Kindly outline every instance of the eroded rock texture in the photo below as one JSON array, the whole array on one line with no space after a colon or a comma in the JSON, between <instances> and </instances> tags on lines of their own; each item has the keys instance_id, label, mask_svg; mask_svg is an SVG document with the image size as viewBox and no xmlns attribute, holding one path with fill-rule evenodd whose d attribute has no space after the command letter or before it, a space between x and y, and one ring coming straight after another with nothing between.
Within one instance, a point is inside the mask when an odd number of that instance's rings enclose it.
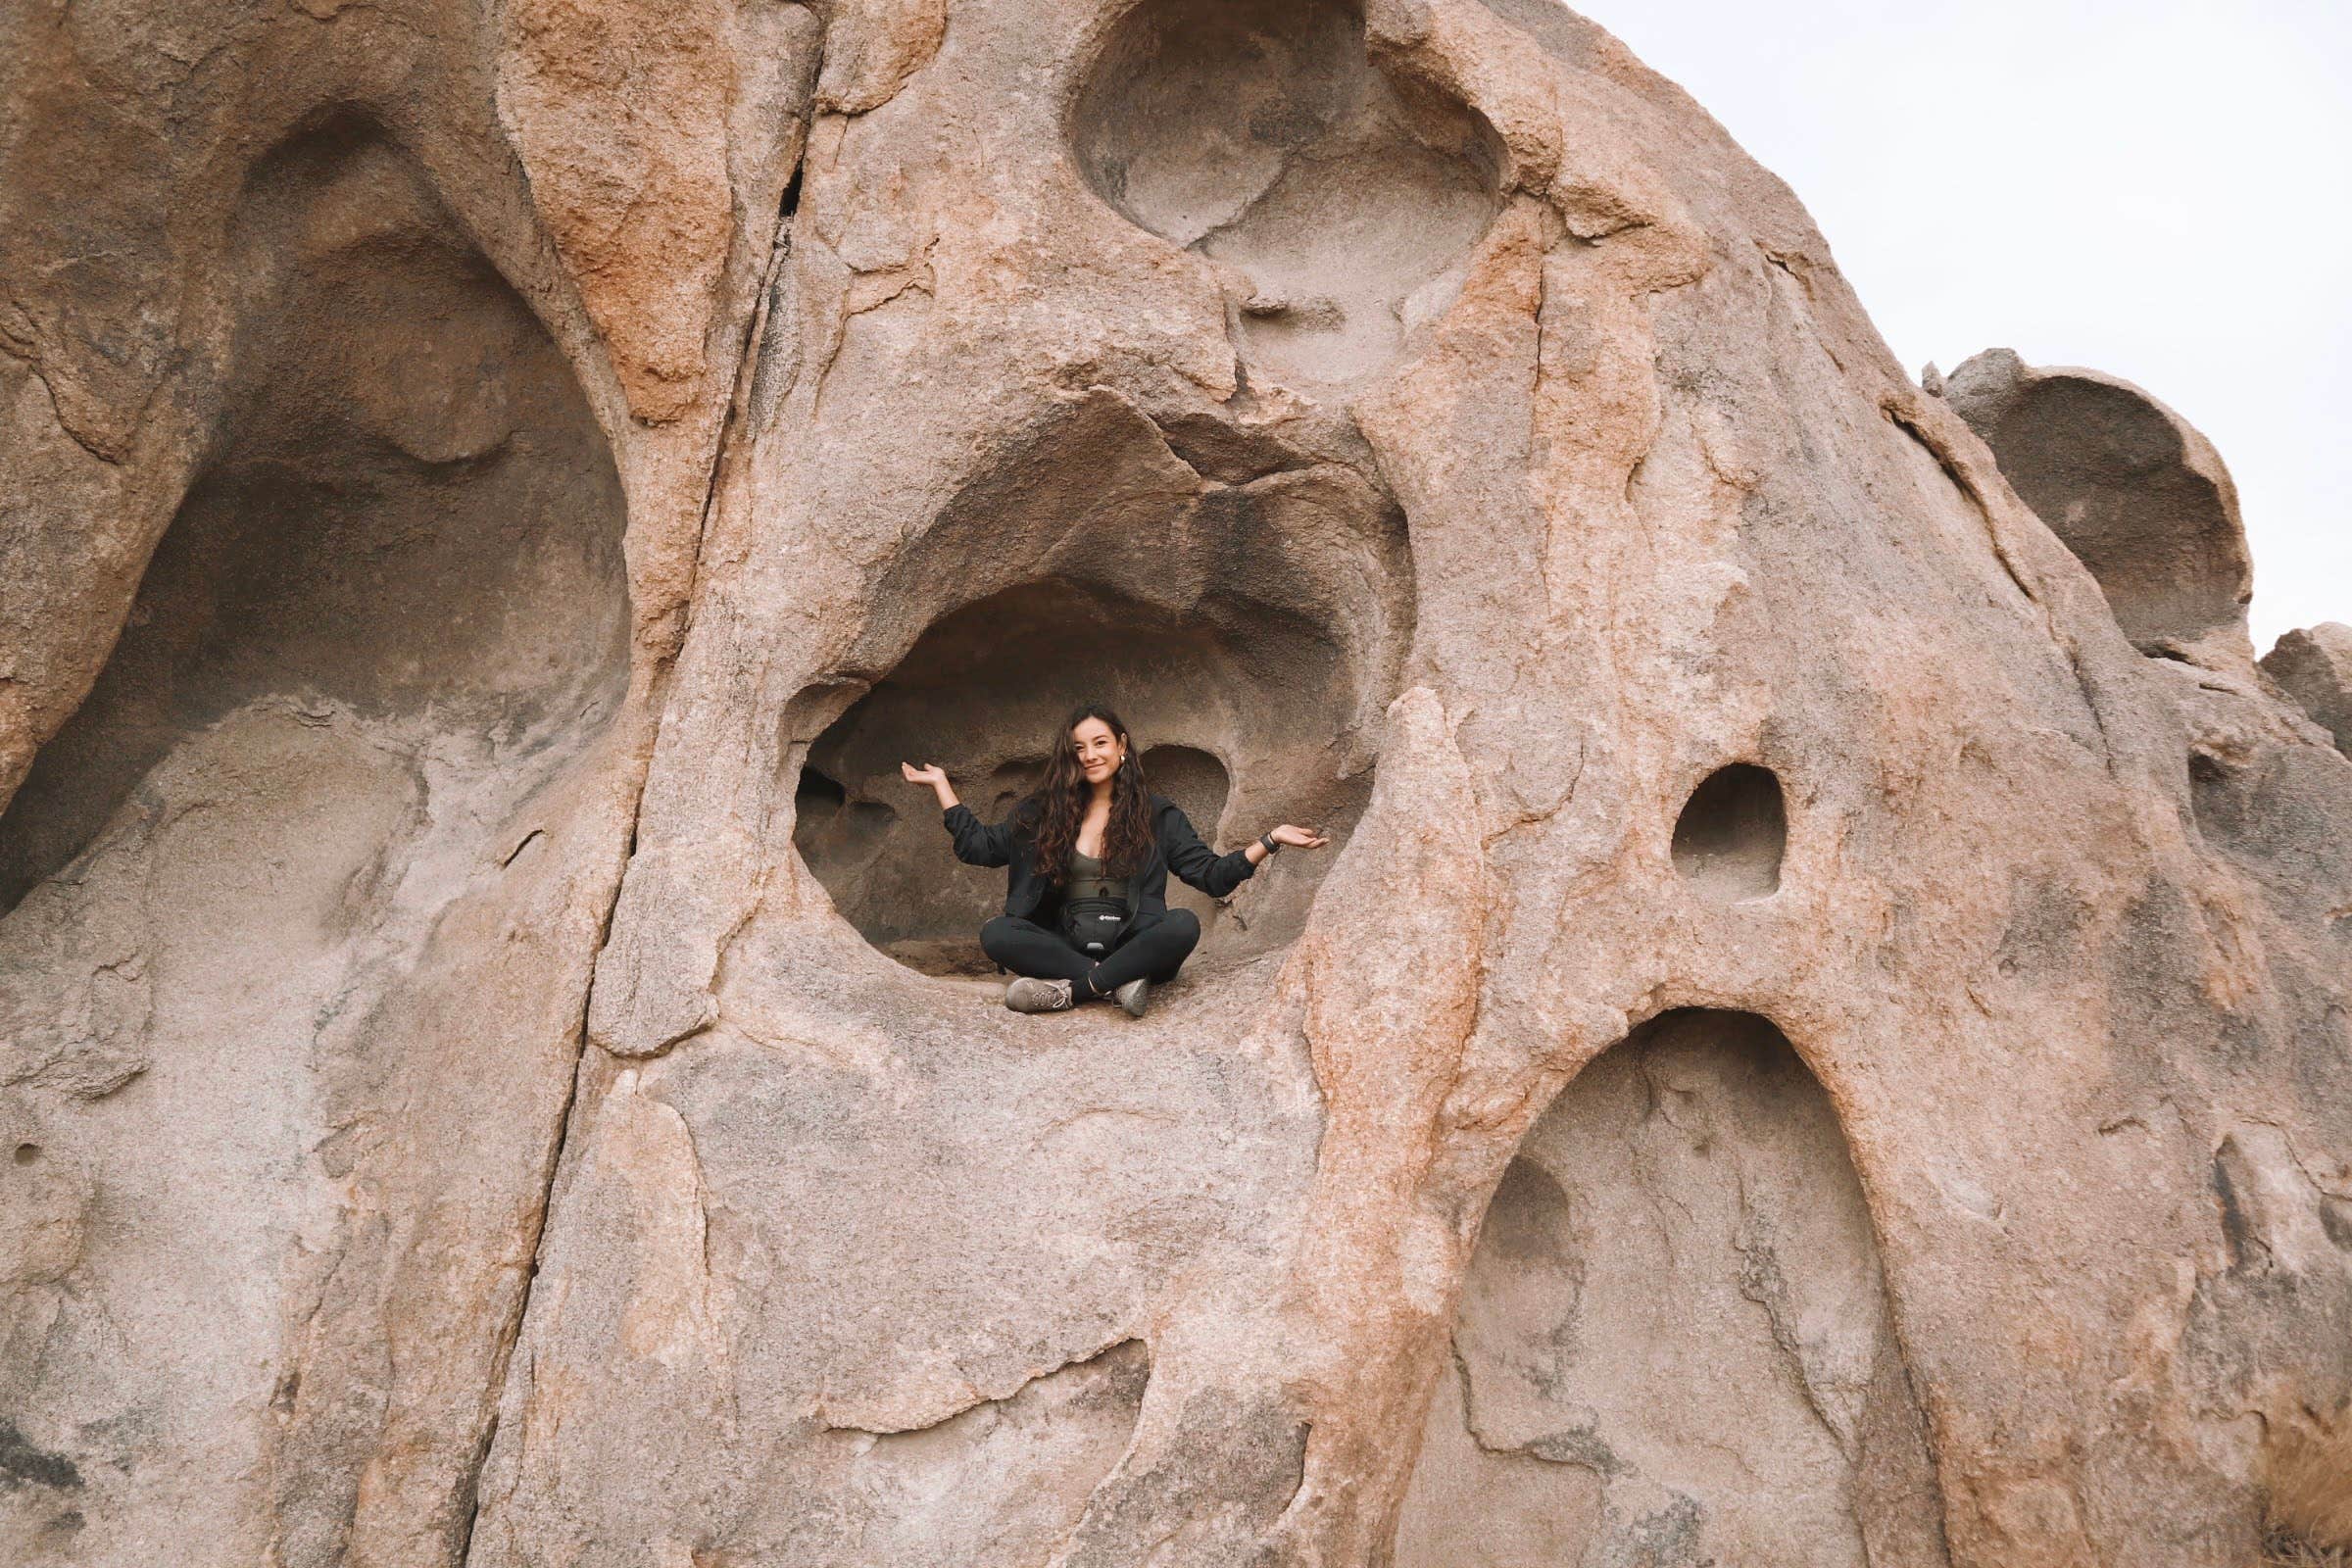
<instances>
[{"instance_id":1,"label":"eroded rock texture","mask_svg":"<svg viewBox=\"0 0 2352 1568\"><path fill-rule=\"evenodd\" d=\"M2241 644L2252 573L2233 484L2213 446L2175 413L2131 383L2089 369L2029 368L2011 351L1993 349L1963 364L1949 378L1943 394L1988 445L2015 490L2082 560L2099 582L2122 628L2143 652L2158 653L2217 636Z\"/></svg>"},{"instance_id":2,"label":"eroded rock texture","mask_svg":"<svg viewBox=\"0 0 2352 1568\"><path fill-rule=\"evenodd\" d=\"M2334 628L2252 661L2234 494L2212 448L2136 388L1987 354L1928 396L1888 359L1796 202L1682 95L1550 0L849 0L195 3L147 13L10 0L0 181L0 1556L73 1565L948 1565L1803 1564L2244 1568L2262 1531L2266 1434L2313 1431L2352 1398L2352 786ZM1287 816L1335 830L1202 912L1208 940L1149 1014L1009 1015L973 963L993 880L958 868L900 760L940 760L984 811L1024 787L1066 702L1119 705L1156 780L1225 844Z\"/></svg>"},{"instance_id":3,"label":"eroded rock texture","mask_svg":"<svg viewBox=\"0 0 2352 1568\"><path fill-rule=\"evenodd\" d=\"M1916 1400L1890 1318L1868 1207L1824 1091L1771 1025L1753 1016L1683 1009L1657 1018L1585 1069L1530 1130L1493 1197L1463 1287L1450 1377L1443 1378L1400 1531L1399 1563L1439 1565L1653 1560L1863 1565L1944 1562L1940 1513Z\"/></svg>"},{"instance_id":4,"label":"eroded rock texture","mask_svg":"<svg viewBox=\"0 0 2352 1568\"><path fill-rule=\"evenodd\" d=\"M2262 670L2274 677L2315 721L2328 730L2339 749L2352 753L2352 627L2336 622L2326 622L2314 627L2287 633L2262 662Z\"/></svg>"}]
</instances>

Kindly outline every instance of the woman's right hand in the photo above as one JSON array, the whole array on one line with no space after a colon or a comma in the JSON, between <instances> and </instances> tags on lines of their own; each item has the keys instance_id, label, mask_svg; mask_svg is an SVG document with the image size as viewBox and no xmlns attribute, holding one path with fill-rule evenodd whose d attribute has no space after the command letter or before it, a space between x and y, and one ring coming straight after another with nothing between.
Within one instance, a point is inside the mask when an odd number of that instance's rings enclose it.
<instances>
[{"instance_id":1,"label":"woman's right hand","mask_svg":"<svg viewBox=\"0 0 2352 1568\"><path fill-rule=\"evenodd\" d=\"M954 808L959 803L944 769L936 764L917 765L902 761L902 774L908 782L925 785L932 789L942 809Z\"/></svg>"}]
</instances>

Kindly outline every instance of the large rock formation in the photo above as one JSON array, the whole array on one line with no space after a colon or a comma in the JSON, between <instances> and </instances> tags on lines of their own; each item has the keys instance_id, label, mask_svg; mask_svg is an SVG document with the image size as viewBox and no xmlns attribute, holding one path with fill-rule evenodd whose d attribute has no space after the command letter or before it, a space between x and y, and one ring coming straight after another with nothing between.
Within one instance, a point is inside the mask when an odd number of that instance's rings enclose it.
<instances>
[{"instance_id":1,"label":"large rock formation","mask_svg":"<svg viewBox=\"0 0 2352 1568\"><path fill-rule=\"evenodd\" d=\"M202 1L146 11L10 0L0 98L0 1558L74 1565L2246 1565L2281 1455L2303 1466L2352 1386L2352 780L2313 661L2254 666L2234 500L2212 449L2135 388L1992 357L1929 396L1891 362L1795 200L1683 95L1551 0ZM958 870L899 760L941 761L985 810L1023 787L1063 703L1093 693L1124 708L1156 776L1228 845L1284 816L1336 830L1211 907L1203 951L1152 1013L1015 1017L966 971L993 884Z\"/></svg>"}]
</instances>

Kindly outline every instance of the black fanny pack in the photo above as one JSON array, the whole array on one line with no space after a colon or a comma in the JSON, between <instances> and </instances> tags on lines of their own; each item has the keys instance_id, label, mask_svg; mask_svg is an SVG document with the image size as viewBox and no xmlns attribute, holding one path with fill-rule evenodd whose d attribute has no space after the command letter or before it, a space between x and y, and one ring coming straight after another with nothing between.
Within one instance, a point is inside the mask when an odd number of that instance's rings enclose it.
<instances>
[{"instance_id":1,"label":"black fanny pack","mask_svg":"<svg viewBox=\"0 0 2352 1568\"><path fill-rule=\"evenodd\" d=\"M1092 897L1069 900L1063 904L1060 913L1060 932L1074 947L1098 959L1109 954L1127 925L1127 911L1123 902Z\"/></svg>"}]
</instances>

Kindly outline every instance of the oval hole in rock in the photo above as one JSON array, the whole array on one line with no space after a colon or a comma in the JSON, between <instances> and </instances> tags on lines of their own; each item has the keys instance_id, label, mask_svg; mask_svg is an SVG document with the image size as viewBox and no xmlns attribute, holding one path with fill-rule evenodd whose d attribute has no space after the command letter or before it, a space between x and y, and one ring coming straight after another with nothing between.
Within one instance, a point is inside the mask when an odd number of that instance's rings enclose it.
<instances>
[{"instance_id":1,"label":"oval hole in rock","mask_svg":"<svg viewBox=\"0 0 2352 1568\"><path fill-rule=\"evenodd\" d=\"M1152 791L1174 800L1212 848L1241 847L1219 839L1220 825L1244 809L1250 827L1286 819L1316 823L1344 837L1369 798L1369 772L1340 781L1328 775L1330 689L1346 668L1345 656L1327 637L1261 605L1227 624L1191 621L1100 585L1052 580L1025 583L950 613L928 627L894 669L812 742L796 787L795 845L843 916L869 942L906 965L933 974L994 974L976 940L979 925L1002 909L1006 873L958 863L928 792L900 776L901 761L944 765L961 800L985 820L998 821L1038 782L1054 730L1079 701L1104 702L1125 719ZM1205 940L1189 968L1268 951L1295 936L1336 847L1245 884L1230 909L1170 876L1167 901L1201 916Z\"/></svg>"},{"instance_id":2,"label":"oval hole in rock","mask_svg":"<svg viewBox=\"0 0 2352 1568\"><path fill-rule=\"evenodd\" d=\"M2202 837L2220 847L2236 848L2253 836L2248 832L2254 815L2248 807L2256 792L2244 772L2211 753L2199 749L2190 753L2187 765L2193 818Z\"/></svg>"},{"instance_id":3,"label":"oval hole in rock","mask_svg":"<svg viewBox=\"0 0 2352 1568\"><path fill-rule=\"evenodd\" d=\"M1673 835L1672 856L1678 871L1709 896L1729 902L1766 897L1777 891L1788 831L1781 785L1771 769L1740 762L1718 770L1701 783L1684 807Z\"/></svg>"},{"instance_id":4,"label":"oval hole in rock","mask_svg":"<svg viewBox=\"0 0 2352 1568\"><path fill-rule=\"evenodd\" d=\"M1405 330L1451 299L1461 264L1501 207L1502 142L1483 116L1427 86L1389 79L1367 58L1361 8L1338 0L1142 0L1112 27L1076 102L1070 131L1077 163L1092 188L1131 221L1236 269L1250 286L1228 302L1230 330L1245 360L1309 384L1348 381L1374 370L1394 353Z\"/></svg>"},{"instance_id":5,"label":"oval hole in rock","mask_svg":"<svg viewBox=\"0 0 2352 1568\"><path fill-rule=\"evenodd\" d=\"M1938 1503L1918 1402L1894 1334L1871 1217L1831 1100L1776 1026L1752 1014L1683 1009L1654 1019L1588 1066L1535 1122L1491 1201L1465 1275L1447 1364L1439 1381L1396 1538L1396 1568L1450 1568L1469 1563L1804 1563L1821 1568L1943 1561Z\"/></svg>"},{"instance_id":6,"label":"oval hole in rock","mask_svg":"<svg viewBox=\"0 0 2352 1568\"><path fill-rule=\"evenodd\" d=\"M804 767L796 791L796 819L801 825L812 827L848 807L846 787L814 767Z\"/></svg>"}]
</instances>

